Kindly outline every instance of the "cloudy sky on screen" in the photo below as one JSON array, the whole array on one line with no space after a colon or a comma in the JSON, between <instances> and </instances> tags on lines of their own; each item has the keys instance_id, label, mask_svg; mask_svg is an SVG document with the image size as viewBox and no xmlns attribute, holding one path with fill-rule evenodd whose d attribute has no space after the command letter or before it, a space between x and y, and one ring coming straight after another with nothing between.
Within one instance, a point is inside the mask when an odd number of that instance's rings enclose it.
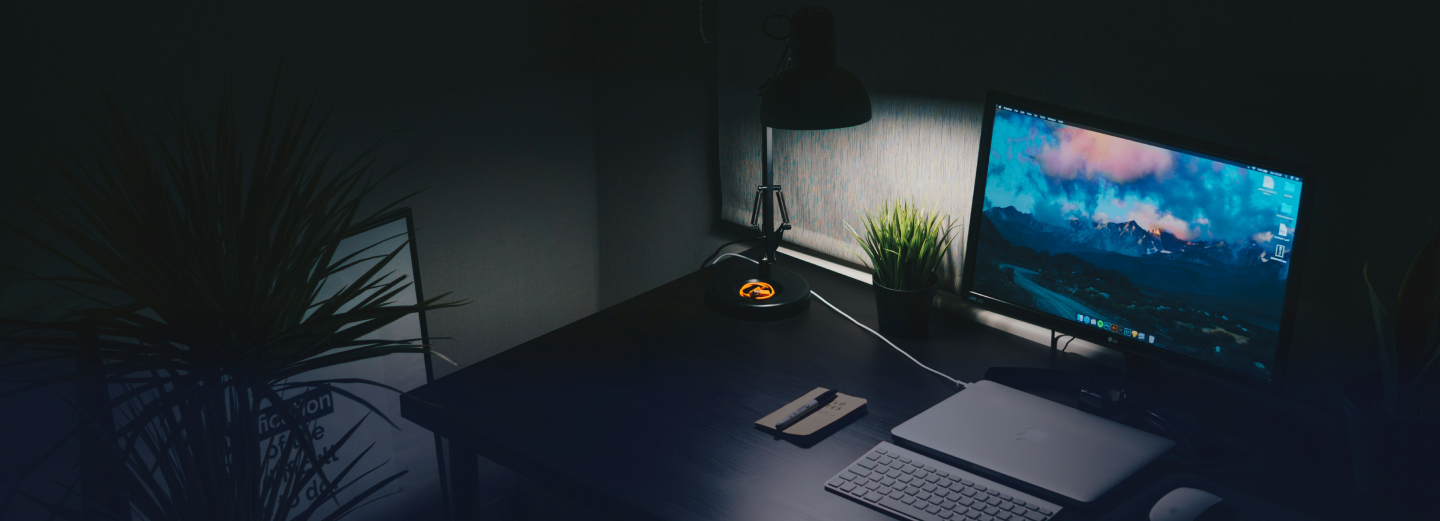
<instances>
[{"instance_id":1,"label":"cloudy sky on screen","mask_svg":"<svg viewBox=\"0 0 1440 521\"><path fill-rule=\"evenodd\" d=\"M1163 229L1185 240L1226 241L1234 244L1250 238L1267 244L1281 221L1276 215L1281 202L1297 203L1300 193L1300 182L1273 178L1275 193L1269 195L1260 189L1265 174L1205 158L998 109L992 135L984 208L1012 206L1044 222L1066 228L1073 217L1087 223L1134 222L1148 229ZM1283 198L1287 183L1291 183L1293 198Z\"/></svg>"}]
</instances>

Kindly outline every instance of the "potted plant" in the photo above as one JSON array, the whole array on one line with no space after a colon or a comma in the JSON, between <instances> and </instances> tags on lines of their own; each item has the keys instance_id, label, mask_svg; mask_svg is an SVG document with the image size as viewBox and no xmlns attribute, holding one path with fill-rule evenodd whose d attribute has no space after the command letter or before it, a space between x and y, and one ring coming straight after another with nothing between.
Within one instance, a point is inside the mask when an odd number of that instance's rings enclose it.
<instances>
[{"instance_id":1,"label":"potted plant","mask_svg":"<svg viewBox=\"0 0 1440 521\"><path fill-rule=\"evenodd\" d=\"M1440 445L1434 441L1440 434L1440 372L1434 368L1440 358L1440 232L1436 233L1408 267L1395 304L1390 309L1381 301L1369 279L1368 268L1363 272L1373 312L1381 361L1381 370L1353 378L1345 384L1343 407L1349 422L1355 486L1362 492L1373 495L1402 497L1420 487L1433 487L1440 478Z\"/></svg>"},{"instance_id":2,"label":"potted plant","mask_svg":"<svg viewBox=\"0 0 1440 521\"><path fill-rule=\"evenodd\" d=\"M861 217L865 233L863 237L846 223L847 228L863 250L865 256L857 255L871 267L880 329L886 335L914 338L928 337L929 322L933 301L939 286L938 268L950 249L952 234L956 228L949 217L937 211L932 212L909 201L886 202L873 214L867 212Z\"/></svg>"},{"instance_id":3,"label":"potted plant","mask_svg":"<svg viewBox=\"0 0 1440 521\"><path fill-rule=\"evenodd\" d=\"M318 449L310 425L284 404L293 394L320 389L368 408L374 420L388 421L381 410L346 388L359 385L390 387L360 378L308 379L315 370L388 355L431 353L418 339L370 339L367 335L408 315L462 304L443 295L405 306L391 300L412 281L380 270L405 247L337 256L341 241L372 225L405 197L363 214L361 205L389 173L372 171L373 146L351 162L332 161L323 115L312 112L313 99L276 116L278 78L255 140L246 143L227 95L215 120L201 125L180 104L172 104L173 140L128 122L111 101L112 123L97 126L97 148L54 164L62 181L56 202L29 195L19 199L47 230L43 233L3 223L38 249L53 256L69 272L31 276L83 298L84 305L55 321L0 319L0 347L39 354L6 366L61 359L77 360L75 371L30 382L13 393L65 382L99 383L104 399L77 429L102 434L101 465L106 469L100 492L118 497L119 503L94 500L97 490L84 490L84 506L45 505L54 513L68 519L232 520L243 521L334 520L373 499L400 474L359 479L376 468L325 467L355 431L330 433L329 448ZM285 436L260 437L258 412L271 407ZM372 266L347 283L331 277L356 266Z\"/></svg>"}]
</instances>

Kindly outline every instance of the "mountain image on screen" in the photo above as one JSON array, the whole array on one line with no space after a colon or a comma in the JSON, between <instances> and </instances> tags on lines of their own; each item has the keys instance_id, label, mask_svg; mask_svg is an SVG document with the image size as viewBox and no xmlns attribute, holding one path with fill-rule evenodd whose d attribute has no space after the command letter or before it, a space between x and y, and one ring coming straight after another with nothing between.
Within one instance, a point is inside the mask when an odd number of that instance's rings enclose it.
<instances>
[{"instance_id":1,"label":"mountain image on screen","mask_svg":"<svg viewBox=\"0 0 1440 521\"><path fill-rule=\"evenodd\" d=\"M1300 180L1040 118L997 109L991 137L982 214L975 228L979 234L973 290L986 296L1098 328L1103 322L1105 330L1264 380L1270 380L1284 299Z\"/></svg>"}]
</instances>

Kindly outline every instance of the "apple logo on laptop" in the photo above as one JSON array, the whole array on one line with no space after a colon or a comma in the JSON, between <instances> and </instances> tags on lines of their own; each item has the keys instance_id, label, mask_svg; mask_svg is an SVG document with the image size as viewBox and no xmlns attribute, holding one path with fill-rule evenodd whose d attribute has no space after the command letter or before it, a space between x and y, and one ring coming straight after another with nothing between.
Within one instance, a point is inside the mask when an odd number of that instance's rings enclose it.
<instances>
[{"instance_id":1,"label":"apple logo on laptop","mask_svg":"<svg viewBox=\"0 0 1440 521\"><path fill-rule=\"evenodd\" d=\"M1028 427L1021 432L1017 434L1017 440L1024 440L1037 442L1046 440L1050 435L1048 432L1038 428L1032 427Z\"/></svg>"}]
</instances>

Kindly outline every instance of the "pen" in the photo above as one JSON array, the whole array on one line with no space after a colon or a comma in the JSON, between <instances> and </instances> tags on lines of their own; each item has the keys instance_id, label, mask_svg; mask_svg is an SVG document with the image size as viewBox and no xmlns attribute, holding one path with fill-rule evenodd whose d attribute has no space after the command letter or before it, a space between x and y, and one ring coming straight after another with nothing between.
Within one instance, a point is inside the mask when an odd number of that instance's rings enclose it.
<instances>
[{"instance_id":1,"label":"pen","mask_svg":"<svg viewBox=\"0 0 1440 521\"><path fill-rule=\"evenodd\" d=\"M810 413L820 409L822 405L826 404L833 400L838 394L836 390L828 390L806 403L776 423L775 429L782 431L805 417Z\"/></svg>"}]
</instances>

